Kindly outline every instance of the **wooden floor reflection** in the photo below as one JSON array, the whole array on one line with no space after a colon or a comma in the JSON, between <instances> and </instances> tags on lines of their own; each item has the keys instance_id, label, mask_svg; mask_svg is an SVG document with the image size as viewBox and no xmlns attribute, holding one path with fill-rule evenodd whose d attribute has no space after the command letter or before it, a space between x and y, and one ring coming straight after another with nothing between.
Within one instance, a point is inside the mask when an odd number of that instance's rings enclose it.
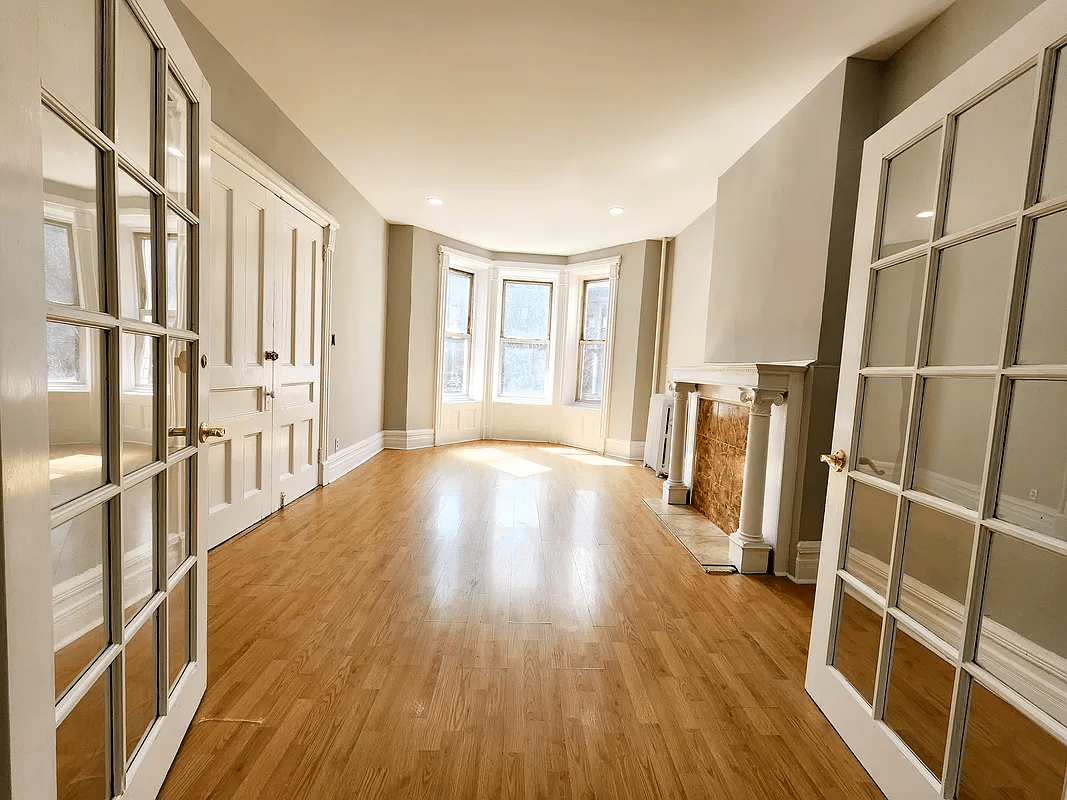
<instances>
[{"instance_id":1,"label":"wooden floor reflection","mask_svg":"<svg viewBox=\"0 0 1067 800\"><path fill-rule=\"evenodd\" d=\"M292 505L255 530L215 550L209 558L209 690L162 791L161 798L546 798L879 798L883 797L802 688L814 591L783 579L706 575L641 502L662 486L648 471L564 448L480 443L418 452L385 452L335 484Z\"/></svg>"}]
</instances>

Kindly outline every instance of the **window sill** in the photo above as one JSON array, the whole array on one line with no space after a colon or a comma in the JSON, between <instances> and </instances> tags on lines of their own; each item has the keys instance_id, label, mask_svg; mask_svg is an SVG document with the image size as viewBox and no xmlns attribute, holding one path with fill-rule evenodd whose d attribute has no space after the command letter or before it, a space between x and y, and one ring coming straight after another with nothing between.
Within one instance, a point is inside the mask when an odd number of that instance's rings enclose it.
<instances>
[{"instance_id":1,"label":"window sill","mask_svg":"<svg viewBox=\"0 0 1067 800\"><path fill-rule=\"evenodd\" d=\"M551 406L553 402L549 398L530 398L508 397L501 397L499 396L494 398L494 403L499 404L529 405L536 406Z\"/></svg>"},{"instance_id":2,"label":"window sill","mask_svg":"<svg viewBox=\"0 0 1067 800\"><path fill-rule=\"evenodd\" d=\"M602 402L600 401L595 402L591 401L574 401L565 405L569 406L568 407L592 411L600 411L602 408Z\"/></svg>"},{"instance_id":3,"label":"window sill","mask_svg":"<svg viewBox=\"0 0 1067 800\"><path fill-rule=\"evenodd\" d=\"M475 398L468 396L444 396L441 401L445 404L470 404L481 403L480 399Z\"/></svg>"}]
</instances>

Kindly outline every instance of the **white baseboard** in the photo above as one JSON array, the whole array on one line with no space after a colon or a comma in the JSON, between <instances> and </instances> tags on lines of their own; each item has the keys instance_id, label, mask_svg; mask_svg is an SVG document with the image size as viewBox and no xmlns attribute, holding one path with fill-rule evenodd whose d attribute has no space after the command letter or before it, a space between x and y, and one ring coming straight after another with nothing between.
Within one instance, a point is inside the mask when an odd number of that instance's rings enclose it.
<instances>
[{"instance_id":1,"label":"white baseboard","mask_svg":"<svg viewBox=\"0 0 1067 800\"><path fill-rule=\"evenodd\" d=\"M329 484L363 464L383 449L383 433L379 432L363 440L340 451L333 453L323 465L323 485Z\"/></svg>"},{"instance_id":2,"label":"white baseboard","mask_svg":"<svg viewBox=\"0 0 1067 800\"><path fill-rule=\"evenodd\" d=\"M434 443L434 432L432 428L407 431L383 431L383 448L397 450L412 450L433 447Z\"/></svg>"},{"instance_id":3,"label":"white baseboard","mask_svg":"<svg viewBox=\"0 0 1067 800\"><path fill-rule=\"evenodd\" d=\"M795 583L805 585L815 584L817 580L822 541L799 541L797 545L797 552L793 574L789 576Z\"/></svg>"},{"instance_id":4,"label":"white baseboard","mask_svg":"<svg viewBox=\"0 0 1067 800\"><path fill-rule=\"evenodd\" d=\"M605 455L612 457L633 461L640 461L644 458L645 441L633 441L614 439L609 438L605 440Z\"/></svg>"}]
</instances>

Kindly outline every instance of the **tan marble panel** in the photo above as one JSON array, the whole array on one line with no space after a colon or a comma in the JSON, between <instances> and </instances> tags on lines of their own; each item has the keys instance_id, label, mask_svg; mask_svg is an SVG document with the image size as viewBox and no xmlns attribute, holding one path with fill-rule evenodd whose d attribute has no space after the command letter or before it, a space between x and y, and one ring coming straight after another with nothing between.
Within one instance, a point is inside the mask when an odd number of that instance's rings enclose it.
<instances>
[{"instance_id":1,"label":"tan marble panel","mask_svg":"<svg viewBox=\"0 0 1067 800\"><path fill-rule=\"evenodd\" d=\"M728 534L738 530L748 429L748 407L700 397L697 414L693 480L692 506Z\"/></svg>"}]
</instances>

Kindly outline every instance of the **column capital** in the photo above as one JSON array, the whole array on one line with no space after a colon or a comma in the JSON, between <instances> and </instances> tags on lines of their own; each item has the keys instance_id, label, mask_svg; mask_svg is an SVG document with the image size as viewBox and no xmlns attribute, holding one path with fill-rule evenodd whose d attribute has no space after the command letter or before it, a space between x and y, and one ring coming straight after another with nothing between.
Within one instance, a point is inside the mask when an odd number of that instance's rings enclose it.
<instances>
[{"instance_id":1,"label":"column capital","mask_svg":"<svg viewBox=\"0 0 1067 800\"><path fill-rule=\"evenodd\" d=\"M696 384L685 382L679 382L671 380L667 382L667 388L670 393L674 394L683 393L681 394L696 392Z\"/></svg>"},{"instance_id":2,"label":"column capital","mask_svg":"<svg viewBox=\"0 0 1067 800\"><path fill-rule=\"evenodd\" d=\"M742 388L740 392L740 399L743 404L751 406L750 416L770 416L772 407L782 405L785 401L786 393L781 391L755 388Z\"/></svg>"}]
</instances>

